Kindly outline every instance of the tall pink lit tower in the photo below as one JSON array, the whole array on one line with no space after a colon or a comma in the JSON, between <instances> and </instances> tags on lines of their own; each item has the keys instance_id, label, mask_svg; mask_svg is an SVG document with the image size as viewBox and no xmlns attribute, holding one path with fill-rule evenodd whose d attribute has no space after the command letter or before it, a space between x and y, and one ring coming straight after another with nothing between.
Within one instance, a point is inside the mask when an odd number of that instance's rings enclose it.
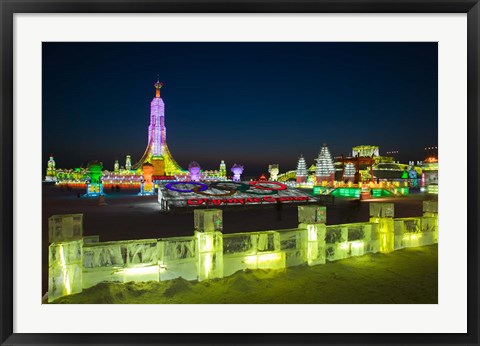
<instances>
[{"instance_id":1,"label":"tall pink lit tower","mask_svg":"<svg viewBox=\"0 0 480 346\"><path fill-rule=\"evenodd\" d=\"M160 92L164 84L158 80L154 85L155 89L155 97L151 100L150 115L150 124L148 128L148 145L142 157L132 168L136 170L140 169L144 163L149 162L154 166L154 175L172 175L184 172L171 155L167 146L166 139L165 114L165 105Z\"/></svg>"},{"instance_id":2,"label":"tall pink lit tower","mask_svg":"<svg viewBox=\"0 0 480 346\"><path fill-rule=\"evenodd\" d=\"M154 156L161 156L162 143L165 143L166 136L165 135L166 130L164 125L165 107L163 100L160 96L160 90L163 85L164 84L158 81L154 85L156 90L156 94L151 103L151 109L150 124L148 128L148 140L149 144L153 139L152 147Z\"/></svg>"}]
</instances>

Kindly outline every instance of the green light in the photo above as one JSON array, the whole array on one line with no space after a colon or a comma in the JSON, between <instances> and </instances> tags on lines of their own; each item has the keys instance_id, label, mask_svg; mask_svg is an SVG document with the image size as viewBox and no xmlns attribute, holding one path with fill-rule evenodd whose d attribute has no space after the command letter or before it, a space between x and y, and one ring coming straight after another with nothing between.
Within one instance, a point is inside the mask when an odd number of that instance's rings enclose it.
<instances>
[{"instance_id":1,"label":"green light","mask_svg":"<svg viewBox=\"0 0 480 346\"><path fill-rule=\"evenodd\" d=\"M353 188L338 188L332 191L330 195L342 197L360 198L361 188L355 188L351 187Z\"/></svg>"}]
</instances>

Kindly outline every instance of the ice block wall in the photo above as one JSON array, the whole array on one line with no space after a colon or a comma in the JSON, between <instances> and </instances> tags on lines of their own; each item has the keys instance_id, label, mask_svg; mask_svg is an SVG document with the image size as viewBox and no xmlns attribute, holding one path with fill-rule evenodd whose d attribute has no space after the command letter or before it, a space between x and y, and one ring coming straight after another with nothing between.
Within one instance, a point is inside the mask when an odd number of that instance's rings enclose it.
<instances>
[{"instance_id":1,"label":"ice block wall","mask_svg":"<svg viewBox=\"0 0 480 346\"><path fill-rule=\"evenodd\" d=\"M399 218L394 220L395 238L395 250L405 248L423 246L438 243L436 218L432 217L418 217L416 218Z\"/></svg>"},{"instance_id":2,"label":"ice block wall","mask_svg":"<svg viewBox=\"0 0 480 346\"><path fill-rule=\"evenodd\" d=\"M280 250L280 236L278 232L272 231L266 231L262 232L249 232L223 235L224 276L228 276L238 271L248 269L272 269L277 270L286 268L285 256L285 252Z\"/></svg>"},{"instance_id":3,"label":"ice block wall","mask_svg":"<svg viewBox=\"0 0 480 346\"><path fill-rule=\"evenodd\" d=\"M164 281L181 277L187 280L196 280L200 281L228 276L240 270L271 269L277 270L301 264L315 265L376 252L386 253L403 248L434 244L438 242L438 208L436 202L429 202L424 204L424 217L393 219L394 212L393 203L370 203L370 222L326 226L326 207L312 205L298 207L298 228L229 234L223 235L222 211L217 209L198 209L194 211L194 236L107 242L99 242L98 236L83 237L82 215L55 215L49 218L49 240L53 241L49 248L49 302L66 295L82 292L82 288L88 288L101 282Z\"/></svg>"},{"instance_id":4,"label":"ice block wall","mask_svg":"<svg viewBox=\"0 0 480 346\"><path fill-rule=\"evenodd\" d=\"M160 281L166 281L181 277L186 280L196 280L197 278L196 245L196 238L192 236L193 237L176 237L160 239L158 241L158 259L160 274Z\"/></svg>"},{"instance_id":5,"label":"ice block wall","mask_svg":"<svg viewBox=\"0 0 480 346\"><path fill-rule=\"evenodd\" d=\"M134 281L138 282L147 281L159 281L159 271L157 241L156 239L145 239L141 240L103 242L84 244L83 251L83 288L87 288L102 282L125 282Z\"/></svg>"}]
</instances>

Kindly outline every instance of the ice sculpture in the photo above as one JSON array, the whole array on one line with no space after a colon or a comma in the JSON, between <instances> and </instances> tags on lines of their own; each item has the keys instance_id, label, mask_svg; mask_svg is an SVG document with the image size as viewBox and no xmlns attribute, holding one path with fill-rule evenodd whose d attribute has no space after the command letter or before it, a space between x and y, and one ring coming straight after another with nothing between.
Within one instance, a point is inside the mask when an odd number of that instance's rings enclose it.
<instances>
[{"instance_id":1,"label":"ice sculpture","mask_svg":"<svg viewBox=\"0 0 480 346\"><path fill-rule=\"evenodd\" d=\"M83 235L83 214L66 214L62 215L54 215L48 218L49 236L49 243L58 242L62 242L81 239Z\"/></svg>"},{"instance_id":2,"label":"ice sculpture","mask_svg":"<svg viewBox=\"0 0 480 346\"><path fill-rule=\"evenodd\" d=\"M298 158L296 173L296 182L299 183L303 183L307 181L307 177L308 173L306 162L303 156L301 155L299 159Z\"/></svg>"},{"instance_id":3,"label":"ice sculpture","mask_svg":"<svg viewBox=\"0 0 480 346\"><path fill-rule=\"evenodd\" d=\"M141 183L141 190L139 194L140 195L154 195L155 191L155 189L154 184L152 180L152 176L154 171L154 166L151 164L147 162L142 165L142 176L143 180Z\"/></svg>"},{"instance_id":4,"label":"ice sculpture","mask_svg":"<svg viewBox=\"0 0 480 346\"><path fill-rule=\"evenodd\" d=\"M273 165L269 165L268 172L269 170L270 176L269 180L272 181L277 181L279 172L279 165L277 164L271 164Z\"/></svg>"},{"instance_id":5,"label":"ice sculpture","mask_svg":"<svg viewBox=\"0 0 480 346\"><path fill-rule=\"evenodd\" d=\"M244 167L235 163L232 167L231 170L231 171L234 175L232 179L232 180L236 182L240 182L241 180L241 174L243 173L244 169Z\"/></svg>"},{"instance_id":6,"label":"ice sculpture","mask_svg":"<svg viewBox=\"0 0 480 346\"><path fill-rule=\"evenodd\" d=\"M199 164L195 161L194 161L189 164L188 168L190 176L190 180L193 181L200 181L200 174L201 168Z\"/></svg>"}]
</instances>

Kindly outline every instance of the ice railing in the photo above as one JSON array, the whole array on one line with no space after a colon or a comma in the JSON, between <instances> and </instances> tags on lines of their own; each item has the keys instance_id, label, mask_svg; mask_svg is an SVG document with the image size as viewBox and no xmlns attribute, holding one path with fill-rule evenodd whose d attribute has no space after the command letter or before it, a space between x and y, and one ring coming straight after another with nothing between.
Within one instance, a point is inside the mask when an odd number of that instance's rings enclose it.
<instances>
[{"instance_id":1,"label":"ice railing","mask_svg":"<svg viewBox=\"0 0 480 346\"><path fill-rule=\"evenodd\" d=\"M433 201L425 201L423 205L424 217L394 218L394 203L370 202L370 222L333 225L326 225L326 207L309 205L298 207L298 228L227 234L223 234L222 210L216 209L194 210L194 236L104 242L99 242L99 236L83 236L83 219L81 214L67 215L55 215L49 218L49 302L60 297L76 293L102 282L121 282L164 281L180 278L200 281L229 276L240 270L271 269L277 270L304 264L312 266L369 253L388 253L399 249L433 244L438 242L438 204Z\"/></svg>"}]
</instances>

